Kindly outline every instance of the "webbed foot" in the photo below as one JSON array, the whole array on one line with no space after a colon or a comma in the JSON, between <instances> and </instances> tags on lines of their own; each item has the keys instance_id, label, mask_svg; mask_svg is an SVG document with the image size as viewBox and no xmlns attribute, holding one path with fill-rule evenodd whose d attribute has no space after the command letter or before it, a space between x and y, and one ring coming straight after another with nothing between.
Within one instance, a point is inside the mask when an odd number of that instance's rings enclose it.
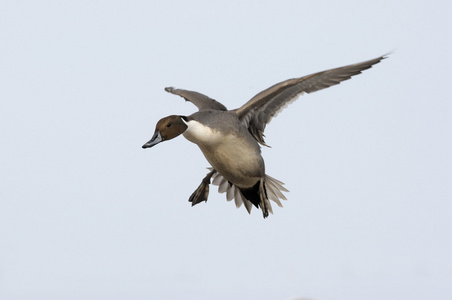
<instances>
[{"instance_id":1,"label":"webbed foot","mask_svg":"<svg viewBox=\"0 0 452 300\"><path fill-rule=\"evenodd\" d=\"M193 206L201 202L205 201L207 202L209 191L210 180L213 175L216 171L214 168L213 170L209 172L195 191L193 192L188 201L192 203L192 207Z\"/></svg>"}]
</instances>

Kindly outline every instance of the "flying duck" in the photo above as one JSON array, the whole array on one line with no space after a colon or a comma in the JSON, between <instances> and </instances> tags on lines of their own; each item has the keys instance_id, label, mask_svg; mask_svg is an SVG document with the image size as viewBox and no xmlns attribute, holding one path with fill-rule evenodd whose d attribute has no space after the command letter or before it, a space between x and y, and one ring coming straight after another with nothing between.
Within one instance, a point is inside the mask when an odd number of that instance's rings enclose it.
<instances>
[{"instance_id":1,"label":"flying duck","mask_svg":"<svg viewBox=\"0 0 452 300\"><path fill-rule=\"evenodd\" d=\"M377 58L362 62L328 70L297 78L286 80L270 87L257 94L242 106L236 109L228 110L223 104L198 92L168 87L164 89L168 92L180 96L197 106L198 111L189 116L173 115L165 117L158 121L153 136L142 148L150 148L161 142L170 140L182 134L185 138L198 146L212 167L189 199L193 206L208 199L210 181L219 187L220 194L226 192L226 197L229 202L234 198L237 208L243 204L250 214L253 205L261 209L264 218L268 217L269 213L273 213L270 200L274 201L278 206L282 207L280 199L287 200L282 192L288 192L283 183L265 173L265 165L261 153L260 145L267 146L264 140L264 131L266 126L276 114L304 93L311 93L332 86L349 79L385 59L385 55Z\"/></svg>"}]
</instances>

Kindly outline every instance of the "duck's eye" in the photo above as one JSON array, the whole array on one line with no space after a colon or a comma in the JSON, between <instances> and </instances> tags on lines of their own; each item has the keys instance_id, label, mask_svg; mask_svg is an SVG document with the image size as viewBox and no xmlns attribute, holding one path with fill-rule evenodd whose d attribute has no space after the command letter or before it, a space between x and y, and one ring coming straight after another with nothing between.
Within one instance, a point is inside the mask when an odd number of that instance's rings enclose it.
<instances>
[{"instance_id":1,"label":"duck's eye","mask_svg":"<svg viewBox=\"0 0 452 300\"><path fill-rule=\"evenodd\" d=\"M167 123L166 125L167 127L171 127L171 123Z\"/></svg>"}]
</instances>

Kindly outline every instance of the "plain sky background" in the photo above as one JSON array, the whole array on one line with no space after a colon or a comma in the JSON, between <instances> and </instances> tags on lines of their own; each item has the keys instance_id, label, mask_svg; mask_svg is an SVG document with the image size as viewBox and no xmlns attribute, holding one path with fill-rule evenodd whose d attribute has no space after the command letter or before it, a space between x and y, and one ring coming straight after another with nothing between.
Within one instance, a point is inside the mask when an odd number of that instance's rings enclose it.
<instances>
[{"instance_id":1,"label":"plain sky background","mask_svg":"<svg viewBox=\"0 0 452 300\"><path fill-rule=\"evenodd\" d=\"M452 66L452 3L446 1L2 1L0 10L0 299L317 299L321 300L426 299L452 299L452 94L450 86ZM266 141L272 148L263 149L268 174L286 183L288 200L267 219L255 208L249 216L243 206L239 210L212 186L208 202L192 208L187 201L206 173L208 164L197 147L181 137L146 150L140 148L152 136L157 120L171 114L191 115L197 108L162 89L167 86L196 90L224 103L229 109L237 108L258 92L283 80L374 58L391 51L389 58L355 78L326 90L300 97L267 126Z\"/></svg>"}]
</instances>

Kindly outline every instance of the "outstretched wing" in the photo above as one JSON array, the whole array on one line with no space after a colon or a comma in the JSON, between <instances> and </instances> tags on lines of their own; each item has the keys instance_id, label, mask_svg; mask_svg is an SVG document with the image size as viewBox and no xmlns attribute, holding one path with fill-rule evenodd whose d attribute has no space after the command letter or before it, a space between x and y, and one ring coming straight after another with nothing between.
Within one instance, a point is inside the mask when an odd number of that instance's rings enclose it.
<instances>
[{"instance_id":1,"label":"outstretched wing","mask_svg":"<svg viewBox=\"0 0 452 300\"><path fill-rule=\"evenodd\" d=\"M166 87L165 90L166 91L173 94L178 95L182 97L187 101L191 102L198 107L199 111L209 109L211 109L225 111L228 109L224 105L217 101L208 97L208 96L202 94L194 91L185 90L181 89L176 89L172 87Z\"/></svg>"},{"instance_id":2,"label":"outstretched wing","mask_svg":"<svg viewBox=\"0 0 452 300\"><path fill-rule=\"evenodd\" d=\"M299 78L291 79L278 83L259 93L241 107L235 111L241 121L248 127L250 132L257 141L262 145L266 145L263 138L266 124L268 124L274 116L303 93L311 93L338 84L343 81L347 80L378 63L387 57L385 55L374 59L359 63L328 70L320 72Z\"/></svg>"}]
</instances>

